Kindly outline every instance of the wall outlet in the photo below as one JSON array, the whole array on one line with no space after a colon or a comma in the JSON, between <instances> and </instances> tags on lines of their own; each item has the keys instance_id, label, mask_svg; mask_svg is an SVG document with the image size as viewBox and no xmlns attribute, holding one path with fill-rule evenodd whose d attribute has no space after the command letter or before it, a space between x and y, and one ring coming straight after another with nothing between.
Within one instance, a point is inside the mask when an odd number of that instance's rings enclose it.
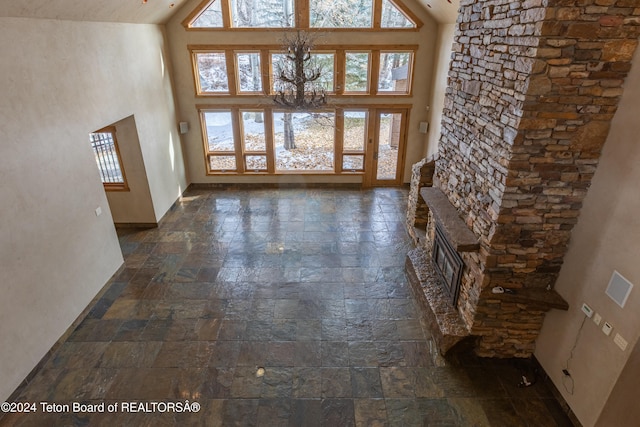
<instances>
[{"instance_id":1,"label":"wall outlet","mask_svg":"<svg viewBox=\"0 0 640 427\"><path fill-rule=\"evenodd\" d=\"M592 319L593 321L596 325L600 325L601 321L602 321L602 317L599 313L595 313Z\"/></svg>"},{"instance_id":2,"label":"wall outlet","mask_svg":"<svg viewBox=\"0 0 640 427\"><path fill-rule=\"evenodd\" d=\"M583 303L581 310L588 318L591 318L593 315L593 310L585 303Z\"/></svg>"},{"instance_id":3,"label":"wall outlet","mask_svg":"<svg viewBox=\"0 0 640 427\"><path fill-rule=\"evenodd\" d=\"M602 328L602 332L606 335L608 336L610 335L613 328L608 322L605 322Z\"/></svg>"}]
</instances>

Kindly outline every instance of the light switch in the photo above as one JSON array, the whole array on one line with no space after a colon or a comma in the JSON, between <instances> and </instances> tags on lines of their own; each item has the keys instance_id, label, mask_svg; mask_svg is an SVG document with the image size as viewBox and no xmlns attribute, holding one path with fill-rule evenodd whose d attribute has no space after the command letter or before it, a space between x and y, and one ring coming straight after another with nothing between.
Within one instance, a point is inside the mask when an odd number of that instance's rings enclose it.
<instances>
[{"instance_id":1,"label":"light switch","mask_svg":"<svg viewBox=\"0 0 640 427\"><path fill-rule=\"evenodd\" d=\"M96 217L97 216L99 217L101 215L102 211L101 207L97 207L95 210Z\"/></svg>"},{"instance_id":2,"label":"light switch","mask_svg":"<svg viewBox=\"0 0 640 427\"><path fill-rule=\"evenodd\" d=\"M605 322L602 328L603 333L608 336L610 335L613 328L608 322Z\"/></svg>"}]
</instances>

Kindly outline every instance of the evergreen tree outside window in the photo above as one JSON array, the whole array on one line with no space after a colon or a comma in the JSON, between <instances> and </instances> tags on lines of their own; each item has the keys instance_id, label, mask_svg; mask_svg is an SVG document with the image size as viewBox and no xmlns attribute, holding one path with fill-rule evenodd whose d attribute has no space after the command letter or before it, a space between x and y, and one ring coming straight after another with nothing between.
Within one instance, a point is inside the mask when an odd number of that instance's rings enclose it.
<instances>
[{"instance_id":1,"label":"evergreen tree outside window","mask_svg":"<svg viewBox=\"0 0 640 427\"><path fill-rule=\"evenodd\" d=\"M370 52L346 52L345 55L346 70L345 81L345 92L361 92L366 93L369 89Z\"/></svg>"}]
</instances>

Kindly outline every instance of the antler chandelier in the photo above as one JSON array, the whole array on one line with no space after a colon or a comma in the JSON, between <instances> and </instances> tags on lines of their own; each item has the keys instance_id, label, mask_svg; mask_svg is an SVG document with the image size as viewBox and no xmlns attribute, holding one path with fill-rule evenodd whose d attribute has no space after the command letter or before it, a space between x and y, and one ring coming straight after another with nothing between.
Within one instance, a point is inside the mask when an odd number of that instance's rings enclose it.
<instances>
[{"instance_id":1,"label":"antler chandelier","mask_svg":"<svg viewBox=\"0 0 640 427\"><path fill-rule=\"evenodd\" d=\"M311 54L313 43L308 34L298 31L294 38L284 38L284 48L287 53L283 55L283 60L275 65L275 91L274 102L278 105L286 108L303 110L323 107L327 102L327 97L324 89L318 80L322 77L322 67L316 64Z\"/></svg>"}]
</instances>

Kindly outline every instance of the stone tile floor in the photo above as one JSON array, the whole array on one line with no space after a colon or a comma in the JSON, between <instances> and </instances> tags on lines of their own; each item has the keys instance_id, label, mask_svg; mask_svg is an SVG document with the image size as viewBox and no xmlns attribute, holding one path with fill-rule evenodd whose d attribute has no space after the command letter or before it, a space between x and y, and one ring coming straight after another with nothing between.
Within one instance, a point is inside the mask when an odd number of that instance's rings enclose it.
<instances>
[{"instance_id":1,"label":"stone tile floor","mask_svg":"<svg viewBox=\"0 0 640 427\"><path fill-rule=\"evenodd\" d=\"M193 426L570 426L570 422L543 383L519 389L520 373L513 361L479 359L465 352L446 360L432 355L429 337L404 275L404 259L411 245L404 228L406 189L338 190L304 189L190 189L165 217L157 229L120 231L119 237L126 262L84 320L52 356L24 390L17 401L120 405L115 413L44 413L4 416L0 425L49 426L155 426L168 425ZM155 412L122 411L122 404L130 401L130 408L146 409L138 405L187 401L201 405L198 413L164 411L160 405Z\"/></svg>"}]
</instances>

